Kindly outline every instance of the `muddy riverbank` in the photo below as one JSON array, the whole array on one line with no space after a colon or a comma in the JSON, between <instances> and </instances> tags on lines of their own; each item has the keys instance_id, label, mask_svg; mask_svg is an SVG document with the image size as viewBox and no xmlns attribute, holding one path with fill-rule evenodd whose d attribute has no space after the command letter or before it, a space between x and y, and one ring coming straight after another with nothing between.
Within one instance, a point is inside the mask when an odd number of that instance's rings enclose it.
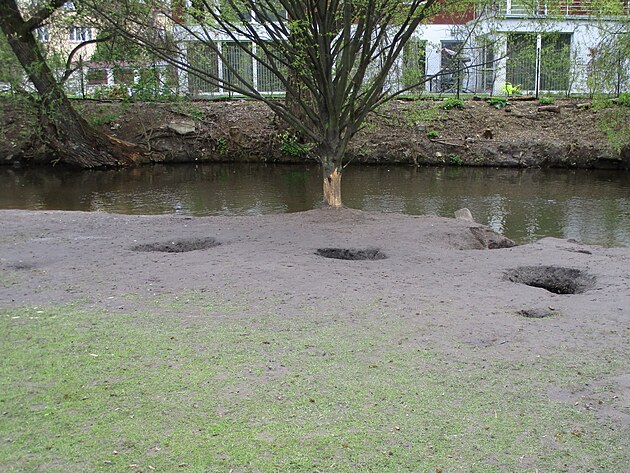
<instances>
[{"instance_id":1,"label":"muddy riverbank","mask_svg":"<svg viewBox=\"0 0 630 473\"><path fill-rule=\"evenodd\" d=\"M445 110L445 100L394 101L369 117L364 128L352 141L347 157L354 163L391 163L426 165L630 169L630 146L623 137L623 118L627 107L613 105L609 108L593 107L588 101L573 99L557 99L553 105L542 105L536 100L512 99L506 108L495 108L485 100L468 100L464 101L464 107ZM302 162L309 159L309 144L297 137L278 120L265 105L249 101L234 100L221 102L193 101L169 103L137 103L76 101L75 105L92 124L117 138L146 146L155 153L154 162ZM0 101L0 123L3 139L0 143L0 163L48 163L56 159L47 149L40 136L34 109L26 103L5 98Z\"/></svg>"}]
</instances>

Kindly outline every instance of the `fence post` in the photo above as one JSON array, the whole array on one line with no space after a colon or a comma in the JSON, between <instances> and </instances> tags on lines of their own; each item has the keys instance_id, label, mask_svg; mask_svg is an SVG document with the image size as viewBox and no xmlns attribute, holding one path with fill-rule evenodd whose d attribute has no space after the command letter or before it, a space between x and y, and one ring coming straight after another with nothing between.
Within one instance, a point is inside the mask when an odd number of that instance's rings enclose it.
<instances>
[{"instance_id":1,"label":"fence post","mask_svg":"<svg viewBox=\"0 0 630 473\"><path fill-rule=\"evenodd\" d=\"M536 40L536 45L535 78L535 97L539 98L540 91L541 77L541 72L542 68L541 64L542 54L542 35L537 33Z\"/></svg>"}]
</instances>

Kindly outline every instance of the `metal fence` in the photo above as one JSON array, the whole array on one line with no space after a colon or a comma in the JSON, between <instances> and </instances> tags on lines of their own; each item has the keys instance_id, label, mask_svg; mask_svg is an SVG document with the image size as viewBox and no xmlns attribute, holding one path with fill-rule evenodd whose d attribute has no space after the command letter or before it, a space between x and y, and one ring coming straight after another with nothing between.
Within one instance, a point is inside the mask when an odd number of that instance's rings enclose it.
<instances>
[{"instance_id":1,"label":"metal fence","mask_svg":"<svg viewBox=\"0 0 630 473\"><path fill-rule=\"evenodd\" d=\"M251 85L259 92L267 94L279 94L284 93L284 87L282 83L264 62L265 53L256 50L256 46L249 42L236 43L232 41L223 41L210 45L198 42L192 42L187 45L188 62L192 68L188 76L188 91L194 96L201 96L211 94L232 94L228 87L224 87L224 84L232 84L237 87L246 88ZM269 45L272 50L273 45Z\"/></svg>"}]
</instances>

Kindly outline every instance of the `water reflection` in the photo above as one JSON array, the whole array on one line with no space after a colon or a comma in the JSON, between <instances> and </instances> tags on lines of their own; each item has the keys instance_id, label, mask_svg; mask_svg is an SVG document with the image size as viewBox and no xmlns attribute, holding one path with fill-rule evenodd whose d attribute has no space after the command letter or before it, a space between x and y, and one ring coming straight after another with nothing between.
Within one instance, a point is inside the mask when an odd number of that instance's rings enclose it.
<instances>
[{"instance_id":1,"label":"water reflection","mask_svg":"<svg viewBox=\"0 0 630 473\"><path fill-rule=\"evenodd\" d=\"M521 242L531 241L544 236L553 236L609 246L630 245L630 172L448 168L378 167L350 166L344 175L343 188L345 205L355 208L389 212L451 216L459 208L468 207L477 220ZM0 168L0 208L51 209L94 211L98 210L132 214L157 214L177 211L192 215L239 215L295 212L318 207L321 201L321 176L317 166L298 166L235 164L209 164L201 165L155 166L124 170L72 172L64 170Z\"/></svg>"}]
</instances>

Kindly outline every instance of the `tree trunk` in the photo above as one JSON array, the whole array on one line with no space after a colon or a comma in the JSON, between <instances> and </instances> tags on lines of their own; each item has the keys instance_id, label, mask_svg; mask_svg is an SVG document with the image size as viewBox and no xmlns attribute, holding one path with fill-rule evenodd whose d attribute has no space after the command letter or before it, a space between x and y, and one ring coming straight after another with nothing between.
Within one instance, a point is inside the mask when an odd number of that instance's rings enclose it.
<instances>
[{"instance_id":1,"label":"tree trunk","mask_svg":"<svg viewBox=\"0 0 630 473\"><path fill-rule=\"evenodd\" d=\"M56 80L52 72L46 63L32 32L27 28L14 0L3 0L0 9L0 25L13 51L40 96L40 119L43 129L43 138L57 156L57 161L84 168L130 165L148 159L148 155L138 146L115 139L97 131L82 118L71 105L62 87Z\"/></svg>"},{"instance_id":2,"label":"tree trunk","mask_svg":"<svg viewBox=\"0 0 630 473\"><path fill-rule=\"evenodd\" d=\"M324 166L323 190L324 200L325 204L332 208L342 208L341 189L341 182L342 174L340 166L334 166L330 172L330 167Z\"/></svg>"}]
</instances>

